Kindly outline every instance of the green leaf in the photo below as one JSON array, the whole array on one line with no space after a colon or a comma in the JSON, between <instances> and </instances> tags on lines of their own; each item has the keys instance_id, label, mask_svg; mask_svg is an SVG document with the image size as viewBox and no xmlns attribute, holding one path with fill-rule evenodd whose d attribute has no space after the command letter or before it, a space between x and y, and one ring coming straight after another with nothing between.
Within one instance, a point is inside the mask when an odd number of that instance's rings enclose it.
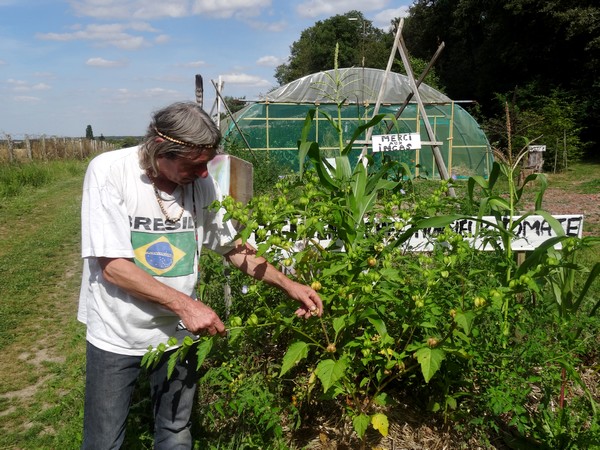
<instances>
[{"instance_id":1,"label":"green leaf","mask_svg":"<svg viewBox=\"0 0 600 450\"><path fill-rule=\"evenodd\" d=\"M424 347L416 351L415 355L420 365L426 384L440 368L443 360L445 356L445 352L439 348L434 348Z\"/></svg>"},{"instance_id":2,"label":"green leaf","mask_svg":"<svg viewBox=\"0 0 600 450\"><path fill-rule=\"evenodd\" d=\"M336 337L337 337L340 331L345 327L346 323L346 317L345 315L343 316L334 318L333 322L333 326L335 333Z\"/></svg>"},{"instance_id":3,"label":"green leaf","mask_svg":"<svg viewBox=\"0 0 600 450\"><path fill-rule=\"evenodd\" d=\"M174 370L175 366L177 363L179 359L179 355L181 348L176 351L170 355L167 364L167 379L170 379Z\"/></svg>"},{"instance_id":4,"label":"green leaf","mask_svg":"<svg viewBox=\"0 0 600 450\"><path fill-rule=\"evenodd\" d=\"M468 311L466 312L457 312L455 318L454 316L454 321L460 326L466 335L469 335L472 329L475 317L474 311Z\"/></svg>"},{"instance_id":5,"label":"green leaf","mask_svg":"<svg viewBox=\"0 0 600 450\"><path fill-rule=\"evenodd\" d=\"M212 349L215 337L211 337L202 341L198 346L196 353L198 358L197 365L197 369L199 370L201 366Z\"/></svg>"},{"instance_id":6,"label":"green leaf","mask_svg":"<svg viewBox=\"0 0 600 450\"><path fill-rule=\"evenodd\" d=\"M308 344L302 341L298 341L291 344L283 358L281 370L279 376L281 377L297 364L300 360L308 356Z\"/></svg>"},{"instance_id":7,"label":"green leaf","mask_svg":"<svg viewBox=\"0 0 600 450\"><path fill-rule=\"evenodd\" d=\"M361 414L356 416L353 418L353 425L354 429L359 437L359 439L363 437L368 427L370 422L370 417L365 414Z\"/></svg>"},{"instance_id":8,"label":"green leaf","mask_svg":"<svg viewBox=\"0 0 600 450\"><path fill-rule=\"evenodd\" d=\"M341 359L337 361L330 359L326 359L328 360L323 360L317 365L316 372L319 379L322 383L324 392L327 392L331 386L335 384L344 374L347 366L344 360Z\"/></svg>"},{"instance_id":9,"label":"green leaf","mask_svg":"<svg viewBox=\"0 0 600 450\"><path fill-rule=\"evenodd\" d=\"M322 276L324 278L330 277L340 271L347 269L348 265L348 264L345 260L344 262L336 264L332 264L332 265L328 267L323 269ZM393 271L396 272L398 271Z\"/></svg>"},{"instance_id":10,"label":"green leaf","mask_svg":"<svg viewBox=\"0 0 600 450\"><path fill-rule=\"evenodd\" d=\"M403 280L403 278L399 270L392 268L383 268L379 270L379 272L384 279L391 282L401 283Z\"/></svg>"},{"instance_id":11,"label":"green leaf","mask_svg":"<svg viewBox=\"0 0 600 450\"><path fill-rule=\"evenodd\" d=\"M375 429L379 431L381 435L385 437L388 435L389 425L388 419L386 415L382 413L375 413L371 418L371 423Z\"/></svg>"},{"instance_id":12,"label":"green leaf","mask_svg":"<svg viewBox=\"0 0 600 450\"><path fill-rule=\"evenodd\" d=\"M335 158L336 164L336 170L335 168L336 175L337 180L346 180L350 179L352 172L350 162L348 156L339 156Z\"/></svg>"},{"instance_id":13,"label":"green leaf","mask_svg":"<svg viewBox=\"0 0 600 450\"><path fill-rule=\"evenodd\" d=\"M350 140L342 152L342 155L347 155L352 150L352 146L354 142L363 132L369 128L373 127L379 123L382 119L386 117L386 114L379 114L374 116L371 120L364 124L357 127L354 132Z\"/></svg>"}]
</instances>

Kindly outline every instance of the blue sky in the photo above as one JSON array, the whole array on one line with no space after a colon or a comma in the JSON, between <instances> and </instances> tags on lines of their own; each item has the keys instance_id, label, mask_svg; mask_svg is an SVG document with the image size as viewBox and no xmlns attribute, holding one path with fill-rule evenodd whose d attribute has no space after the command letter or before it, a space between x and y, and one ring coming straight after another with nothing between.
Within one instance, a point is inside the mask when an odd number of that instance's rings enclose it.
<instances>
[{"instance_id":1,"label":"blue sky","mask_svg":"<svg viewBox=\"0 0 600 450\"><path fill-rule=\"evenodd\" d=\"M61 0L0 0L0 140L7 133L17 140L25 136L84 136L86 126L91 124L95 136L144 135L152 111L176 101L193 100L195 75L200 73L204 78L205 110L213 109L215 94L211 80L224 80L224 95L254 100L278 84L273 76L276 66L287 60L291 44L299 39L301 32L318 21L357 9L376 26L388 30L391 18L404 16L411 0Z\"/></svg>"}]
</instances>

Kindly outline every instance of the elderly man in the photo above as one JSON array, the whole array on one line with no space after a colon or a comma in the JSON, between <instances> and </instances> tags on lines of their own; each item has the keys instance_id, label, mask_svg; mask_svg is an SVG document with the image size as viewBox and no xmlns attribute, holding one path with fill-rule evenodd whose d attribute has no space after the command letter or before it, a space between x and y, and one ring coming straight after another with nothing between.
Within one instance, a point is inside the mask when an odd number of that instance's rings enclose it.
<instances>
[{"instance_id":1,"label":"elderly man","mask_svg":"<svg viewBox=\"0 0 600 450\"><path fill-rule=\"evenodd\" d=\"M156 346L172 337L180 339L204 333L212 335L225 333L225 326L216 313L196 298L199 257L203 246L224 256L234 266L249 275L279 288L299 304L296 315L307 318L322 314L322 301L313 289L293 281L256 254L255 249L235 239L235 231L230 223L223 220L223 212L207 209L213 201L220 198L217 185L208 172L207 163L214 157L221 138L220 131L197 103L176 103L154 113L145 140L140 146L108 152L95 157L89 165L84 182L82 206L82 253L84 268L79 305L78 319L87 325L87 359L83 449L115 449L121 446L134 385L140 373L141 360L149 346ZM149 375L155 422L155 449L191 449L190 419L197 379L194 355L179 364L167 380L166 358Z\"/></svg>"}]
</instances>

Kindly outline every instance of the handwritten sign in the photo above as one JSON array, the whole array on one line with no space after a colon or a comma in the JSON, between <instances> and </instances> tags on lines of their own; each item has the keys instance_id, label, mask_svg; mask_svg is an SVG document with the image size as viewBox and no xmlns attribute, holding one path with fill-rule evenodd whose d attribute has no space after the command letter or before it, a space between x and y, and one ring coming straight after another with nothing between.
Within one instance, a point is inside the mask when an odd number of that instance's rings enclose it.
<instances>
[{"instance_id":1,"label":"handwritten sign","mask_svg":"<svg viewBox=\"0 0 600 450\"><path fill-rule=\"evenodd\" d=\"M514 229L515 236L510 243L513 251L533 251L546 241L559 235L542 215L531 215L523 219ZM495 247L490 243L491 233L495 228L496 220L494 216L484 216L481 221L471 218L465 218L452 222L449 226L453 231L464 236L477 250L491 250ZM420 252L432 251L436 242L436 236L445 231L445 227L436 227L418 229L402 246L405 251ZM566 236L582 238L583 228L583 215L553 215L552 217L557 220ZM377 229L387 228L391 230L387 237L388 244L409 229L410 225L398 230L392 225L397 222L393 219L386 221L381 221L373 226ZM333 234L327 235L327 230L325 236L315 237L323 248L329 247ZM290 253L301 251L304 247L304 242L297 242ZM282 228L284 232L293 230L297 224L288 224ZM256 245L254 234L248 239L252 245ZM503 216L502 220L506 228L510 219ZM561 249L561 243L554 245L554 249ZM515 223L520 217L511 217ZM501 241L496 244L501 246Z\"/></svg>"},{"instance_id":2,"label":"handwritten sign","mask_svg":"<svg viewBox=\"0 0 600 450\"><path fill-rule=\"evenodd\" d=\"M420 149L421 147L421 139L419 133L406 133L404 134L397 134L375 135L372 136L372 146L373 152L398 151Z\"/></svg>"},{"instance_id":3,"label":"handwritten sign","mask_svg":"<svg viewBox=\"0 0 600 450\"><path fill-rule=\"evenodd\" d=\"M525 218L514 229L515 236L512 241L511 248L516 251L533 251L549 239L558 236L556 232L543 216L533 215ZM489 230L493 230L497 220L492 216L483 216L484 223L468 218L455 221L449 226L453 231L462 235L471 242L474 247L483 250L490 250L494 247L485 241L485 234L489 235ZM405 245L406 249L412 251L430 251L433 247L433 238L444 230L441 228L425 228L417 231ZM561 225L566 236L581 238L583 229L583 215L558 215L553 216ZM509 217L503 217L502 220L506 227L509 221ZM512 217L513 221L517 221L521 217ZM554 247L560 249L560 243Z\"/></svg>"},{"instance_id":4,"label":"handwritten sign","mask_svg":"<svg viewBox=\"0 0 600 450\"><path fill-rule=\"evenodd\" d=\"M529 145L528 147L528 151L531 152L545 152L546 150L546 145Z\"/></svg>"}]
</instances>

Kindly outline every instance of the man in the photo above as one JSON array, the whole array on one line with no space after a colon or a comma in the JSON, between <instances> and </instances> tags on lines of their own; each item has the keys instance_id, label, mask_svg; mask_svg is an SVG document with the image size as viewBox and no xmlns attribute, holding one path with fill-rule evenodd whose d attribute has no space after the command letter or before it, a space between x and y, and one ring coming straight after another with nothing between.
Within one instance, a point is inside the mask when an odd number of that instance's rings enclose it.
<instances>
[{"instance_id":1,"label":"man","mask_svg":"<svg viewBox=\"0 0 600 450\"><path fill-rule=\"evenodd\" d=\"M222 135L213 122L197 103L176 103L155 113L144 141L140 146L108 152L98 156L89 164L83 187L82 214L82 253L84 268L79 305L78 319L87 325L86 378L83 449L117 449L122 445L133 388L140 372L140 363L149 346L156 346L172 337L225 334L225 326L215 312L196 298L199 256L203 245L222 255L234 266L251 276L279 288L300 304L295 314L306 318L323 313L322 301L312 288L292 281L256 253L252 247L234 239L236 233L230 223L223 220L223 212L207 209L219 196L218 187L208 173L207 164L215 155ZM165 361L149 374L155 422L155 449L191 449L190 419L197 379L194 354L176 367L171 378L167 379Z\"/></svg>"}]
</instances>

